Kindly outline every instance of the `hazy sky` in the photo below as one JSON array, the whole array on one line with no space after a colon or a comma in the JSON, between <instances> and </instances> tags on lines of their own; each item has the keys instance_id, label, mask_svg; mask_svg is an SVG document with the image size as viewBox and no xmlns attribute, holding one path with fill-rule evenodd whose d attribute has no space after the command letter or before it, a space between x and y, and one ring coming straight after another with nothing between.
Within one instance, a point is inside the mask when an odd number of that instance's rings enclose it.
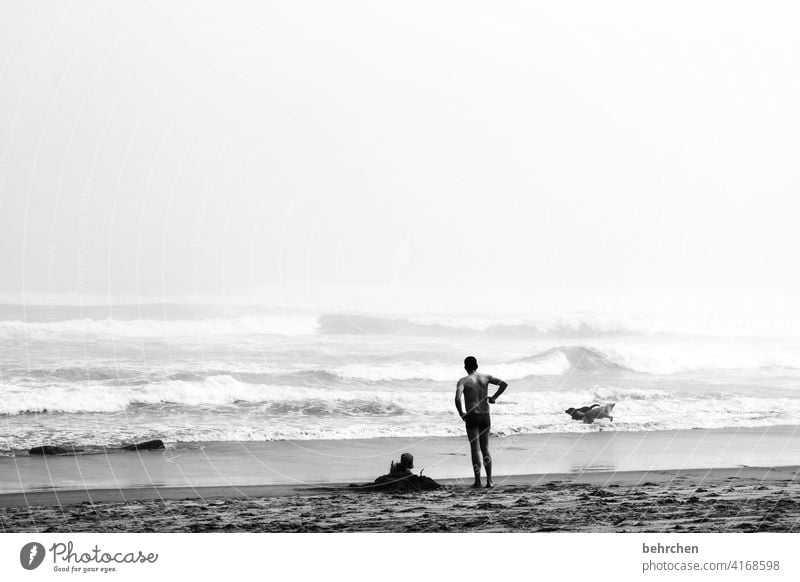
<instances>
[{"instance_id":1,"label":"hazy sky","mask_svg":"<svg viewBox=\"0 0 800 582\"><path fill-rule=\"evenodd\" d=\"M387 306L411 297L459 306L477 299L574 295L578 297L655 292L685 296L729 292L757 298L766 293L800 295L800 38L800 18L792 2L548 2L509 4L349 2L265 3L53 2L6 1L0 5L0 293L158 296L275 294L280 302L300 297L342 304L366 298Z\"/></svg>"}]
</instances>

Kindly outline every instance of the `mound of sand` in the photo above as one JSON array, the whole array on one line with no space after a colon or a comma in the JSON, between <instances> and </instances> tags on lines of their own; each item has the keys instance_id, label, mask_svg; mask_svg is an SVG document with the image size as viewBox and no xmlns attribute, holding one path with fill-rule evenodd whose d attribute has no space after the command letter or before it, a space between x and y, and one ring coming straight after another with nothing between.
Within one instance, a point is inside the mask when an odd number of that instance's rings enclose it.
<instances>
[{"instance_id":1,"label":"mound of sand","mask_svg":"<svg viewBox=\"0 0 800 582\"><path fill-rule=\"evenodd\" d=\"M386 474L377 478L372 484L352 484L348 487L355 490L364 491L399 492L417 492L437 490L444 487L432 479L426 476Z\"/></svg>"}]
</instances>

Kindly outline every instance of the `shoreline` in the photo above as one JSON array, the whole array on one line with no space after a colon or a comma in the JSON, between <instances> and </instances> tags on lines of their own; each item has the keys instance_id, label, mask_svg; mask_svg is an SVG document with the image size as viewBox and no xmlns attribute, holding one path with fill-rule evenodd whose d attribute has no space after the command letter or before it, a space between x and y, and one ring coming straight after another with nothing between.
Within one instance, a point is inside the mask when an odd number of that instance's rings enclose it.
<instances>
[{"instance_id":1,"label":"shoreline","mask_svg":"<svg viewBox=\"0 0 800 582\"><path fill-rule=\"evenodd\" d=\"M145 488L170 488L239 487L280 485L295 487L336 483L369 482L388 471L389 462L405 451L414 454L416 471L439 481L471 478L468 442L464 437L444 437L426 438L394 437L381 439L322 441L259 441L199 443L186 448L168 446L166 450L115 452L86 455L0 457L0 494L79 490L131 490ZM496 476L601 473L615 472L728 468L743 466L775 467L800 465L800 426L781 426L764 428L630 432L601 431L523 435L492 438L491 448Z\"/></svg>"}]
</instances>

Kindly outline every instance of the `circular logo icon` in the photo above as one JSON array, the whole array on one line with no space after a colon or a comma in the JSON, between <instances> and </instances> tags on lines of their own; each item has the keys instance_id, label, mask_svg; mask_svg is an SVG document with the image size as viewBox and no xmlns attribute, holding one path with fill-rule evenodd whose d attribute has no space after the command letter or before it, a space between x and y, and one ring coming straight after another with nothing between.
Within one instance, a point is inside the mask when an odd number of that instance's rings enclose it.
<instances>
[{"instance_id":1,"label":"circular logo icon","mask_svg":"<svg viewBox=\"0 0 800 582\"><path fill-rule=\"evenodd\" d=\"M32 570L36 568L41 564L45 557L45 549L43 545L37 542L30 542L23 546L20 552L20 562L23 568L27 570Z\"/></svg>"}]
</instances>

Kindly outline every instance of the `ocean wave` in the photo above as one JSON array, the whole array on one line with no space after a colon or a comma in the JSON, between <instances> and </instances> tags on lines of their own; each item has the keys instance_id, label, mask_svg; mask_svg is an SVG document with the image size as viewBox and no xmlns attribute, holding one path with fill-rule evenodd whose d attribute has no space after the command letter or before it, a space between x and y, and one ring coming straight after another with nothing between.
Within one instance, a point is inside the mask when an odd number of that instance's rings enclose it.
<instances>
[{"instance_id":1,"label":"ocean wave","mask_svg":"<svg viewBox=\"0 0 800 582\"><path fill-rule=\"evenodd\" d=\"M744 346L734 346L726 344L710 344L698 345L689 343L662 343L654 345L620 344L612 344L601 347L602 357L608 362L623 369L655 375L669 375L690 372L754 371L769 372L784 371L795 372L800 369L800 352L791 347L778 347L768 348Z\"/></svg>"},{"instance_id":2,"label":"ocean wave","mask_svg":"<svg viewBox=\"0 0 800 582\"><path fill-rule=\"evenodd\" d=\"M447 364L412 362L390 364L354 364L331 369L331 373L341 378L352 380L362 380L372 382L412 380L422 380L446 382L454 382L465 373L459 363ZM497 363L491 367L491 374L509 381L538 376L563 375L570 367L570 363L565 354L559 351L550 351L529 359Z\"/></svg>"},{"instance_id":3,"label":"ocean wave","mask_svg":"<svg viewBox=\"0 0 800 582\"><path fill-rule=\"evenodd\" d=\"M268 334L294 336L324 335L354 335L444 337L488 337L530 339L605 339L617 337L654 337L669 336L692 337L774 337L800 338L800 321L796 318L739 320L730 318L687 316L624 316L585 312L519 317L453 316L386 316L340 313L311 314L306 312L286 313L279 315L244 315L198 319L160 319L154 310L144 311L150 318L136 318L136 311L119 309L126 316L121 318L102 318L103 311L96 311L97 318L51 320L0 320L0 337L18 335L87 337L92 335L136 338L159 337L194 337ZM171 311L185 317L190 313L172 306ZM83 312L74 310L69 312L73 316Z\"/></svg>"},{"instance_id":4,"label":"ocean wave","mask_svg":"<svg viewBox=\"0 0 800 582\"><path fill-rule=\"evenodd\" d=\"M243 383L274 385L280 384L329 386L338 383L387 383L405 381L454 382L465 373L458 361L450 363L409 361L390 361L367 363L356 363L325 367L305 367L303 361L293 365L273 365L250 362L207 360L159 367L151 364L135 366L130 363L108 364L63 365L51 368L6 368L6 377L35 389L35 383L56 383L63 382L116 384L126 386L169 381L202 382L210 378L228 376ZM492 373L506 380L519 380L531 377L561 375L570 369L570 359L564 354L573 352L565 348L566 351L550 350L529 358L498 363L492 367Z\"/></svg>"},{"instance_id":5,"label":"ocean wave","mask_svg":"<svg viewBox=\"0 0 800 582\"><path fill-rule=\"evenodd\" d=\"M209 377L199 381L174 380L135 386L111 386L93 383L40 386L35 389L4 386L0 391L0 414L11 415L42 413L107 413L120 412L135 406L153 406L169 404L190 407L218 408L228 406L262 404L262 411L281 413L290 412L364 414L394 414L415 402L421 406L426 396L400 391L377 392L366 390L340 390L321 388L256 384L242 382L229 375Z\"/></svg>"},{"instance_id":6,"label":"ocean wave","mask_svg":"<svg viewBox=\"0 0 800 582\"><path fill-rule=\"evenodd\" d=\"M659 327L651 328L631 320L590 315L582 315L535 318L435 317L430 316L412 317L384 317L356 314L324 314L319 317L320 331L327 334L408 335L438 336L445 335L498 335L516 337L545 338L568 337L593 337L651 333L663 333Z\"/></svg>"},{"instance_id":7,"label":"ocean wave","mask_svg":"<svg viewBox=\"0 0 800 582\"><path fill-rule=\"evenodd\" d=\"M448 414L452 413L453 390L447 389L386 387L373 389L346 387L307 387L245 383L227 375L209 377L199 381L173 380L134 386L112 386L92 383L80 384L58 384L31 389L0 385L0 414L11 416L34 413L112 413L144 407L161 410L162 405L171 405L173 410L198 408L209 414L242 412L280 416L299 413L311 416L341 415L358 416ZM498 409L505 414L536 414L594 402L625 402L629 410L650 414L664 415L673 411L688 414L702 410L704 414L712 414L732 405L753 413L766 410L767 405L800 412L800 398L786 397L761 398L709 389L678 393L649 387L595 385L584 388L537 390L522 386L506 394Z\"/></svg>"},{"instance_id":8,"label":"ocean wave","mask_svg":"<svg viewBox=\"0 0 800 582\"><path fill-rule=\"evenodd\" d=\"M350 391L343 393L285 388L270 392L267 400L230 410L218 407L215 411L186 407L158 410L138 409L133 417L90 415L81 421L57 415L44 415L33 424L23 417L8 417L8 429L0 437L0 449L22 449L44 443L109 446L144 438L161 438L167 442L344 439L357 438L463 436L463 426L455 415L451 391ZM507 393L492 409L492 430L495 435L590 432L598 430L639 431L759 427L800 424L800 398L769 398L712 392L675 394L662 390L608 386L593 386L582 389ZM571 420L564 408L595 403L615 402L614 421L602 420L590 426ZM218 378L214 386L229 385L227 397L217 396L218 401L237 401L249 388L232 388L236 383ZM25 429L13 430L17 423Z\"/></svg>"},{"instance_id":9,"label":"ocean wave","mask_svg":"<svg viewBox=\"0 0 800 582\"><path fill-rule=\"evenodd\" d=\"M203 360L156 364L126 361L85 363L75 362L52 367L25 368L6 366L2 383L26 393L24 399L36 399L41 391L56 385L66 392L79 394L88 385L115 387L114 396L103 397L100 410L112 410L121 394L138 390L148 398L145 403L157 401L156 392L168 394L182 389L193 395L186 403L200 402L203 398L210 398L209 405L219 402L203 393L212 389L222 395L227 393L213 385L224 377L258 391L258 398L269 387L291 386L331 389L359 386L380 386L401 383L417 388L427 382L452 383L465 374L459 361L414 361L409 353L389 357L323 366L308 365L305 359L289 360L284 356L277 362ZM718 377L728 382L758 377L795 378L800 368L800 352L790 348L770 349L735 347L726 344L697 346L687 343L655 344L612 343L599 346L576 345L552 347L522 358L483 362L481 370L513 383L577 374L579 378L609 381L622 377L635 378L641 374L664 378L679 375L688 380L695 378L705 382ZM241 400L254 399L248 391Z\"/></svg>"},{"instance_id":10,"label":"ocean wave","mask_svg":"<svg viewBox=\"0 0 800 582\"><path fill-rule=\"evenodd\" d=\"M676 315L671 316L621 315L585 312L513 317L461 316L427 316L387 317L358 314L324 314L319 317L320 332L330 334L443 336L450 335L474 335L526 338L605 338L625 336L736 337L800 337L800 321L796 318L742 318Z\"/></svg>"},{"instance_id":11,"label":"ocean wave","mask_svg":"<svg viewBox=\"0 0 800 582\"><path fill-rule=\"evenodd\" d=\"M657 344L614 343L599 346L559 346L518 361L539 361L551 355L561 355L568 364L567 369L604 375L635 372L656 376L668 376L682 373L757 372L779 372L796 373L800 368L800 352L790 347L768 348L733 346L726 344L707 344L699 345L692 343L661 342Z\"/></svg>"},{"instance_id":12,"label":"ocean wave","mask_svg":"<svg viewBox=\"0 0 800 582\"><path fill-rule=\"evenodd\" d=\"M19 321L0 321L0 334L7 336L19 335L50 338L54 335L81 338L88 336L103 336L125 338L156 338L187 337L202 338L212 336L255 335L279 335L294 336L315 335L319 326L316 316L296 315L294 316L276 316L221 318L194 320L173 320L135 319L131 320L115 319L87 319L45 322Z\"/></svg>"},{"instance_id":13,"label":"ocean wave","mask_svg":"<svg viewBox=\"0 0 800 582\"><path fill-rule=\"evenodd\" d=\"M123 382L127 384L136 384L145 383L158 377L157 372L145 369L141 366L119 364L115 365L87 364L81 365L63 365L52 367L22 369L10 367L6 368L7 384L9 379L23 382L27 385L32 385L37 382L73 382L78 383L85 382L108 383Z\"/></svg>"},{"instance_id":14,"label":"ocean wave","mask_svg":"<svg viewBox=\"0 0 800 582\"><path fill-rule=\"evenodd\" d=\"M557 346L523 358L486 364L483 368L485 372L509 381L545 376L556 376L574 372L590 373L602 377L612 377L620 374L641 373L656 376L666 376L690 372L704 373L733 372L784 372L793 373L800 369L800 351L788 348L775 349L737 348L726 345L663 344L643 345L615 343L601 346ZM361 364L329 369L329 373L341 378L371 381L417 380L451 381L464 373L458 364L447 364L408 362L400 364Z\"/></svg>"},{"instance_id":15,"label":"ocean wave","mask_svg":"<svg viewBox=\"0 0 800 582\"><path fill-rule=\"evenodd\" d=\"M374 383L386 383L404 381L454 382L465 374L460 359L448 362L434 361L417 361L404 354L399 354L395 359L318 367L305 367L302 362L293 367L276 365L227 363L218 361L207 362L190 372L180 372L174 379L198 379L211 374L228 374L238 379L255 383L266 383L304 381L323 384L338 381ZM624 368L612 361L599 350L580 346L561 346L541 351L531 356L486 364L486 372L508 381L521 380L538 377L563 375L574 369L583 371L596 370L618 371Z\"/></svg>"},{"instance_id":16,"label":"ocean wave","mask_svg":"<svg viewBox=\"0 0 800 582\"><path fill-rule=\"evenodd\" d=\"M451 391L396 389L392 390L346 389L268 385L246 383L226 375L209 377L199 381L174 380L137 386L111 386L93 383L53 385L36 389L4 387L0 390L0 414L11 415L42 413L106 413L121 412L136 406L172 405L212 409L231 406L248 407L259 405L260 412L280 414L302 412L317 416L329 414L392 414L429 410L432 402L442 402L443 394L447 393L446 400L453 404ZM532 406L540 406L546 399L555 397L556 393L532 393ZM604 398L612 398L614 394L605 394Z\"/></svg>"}]
</instances>

